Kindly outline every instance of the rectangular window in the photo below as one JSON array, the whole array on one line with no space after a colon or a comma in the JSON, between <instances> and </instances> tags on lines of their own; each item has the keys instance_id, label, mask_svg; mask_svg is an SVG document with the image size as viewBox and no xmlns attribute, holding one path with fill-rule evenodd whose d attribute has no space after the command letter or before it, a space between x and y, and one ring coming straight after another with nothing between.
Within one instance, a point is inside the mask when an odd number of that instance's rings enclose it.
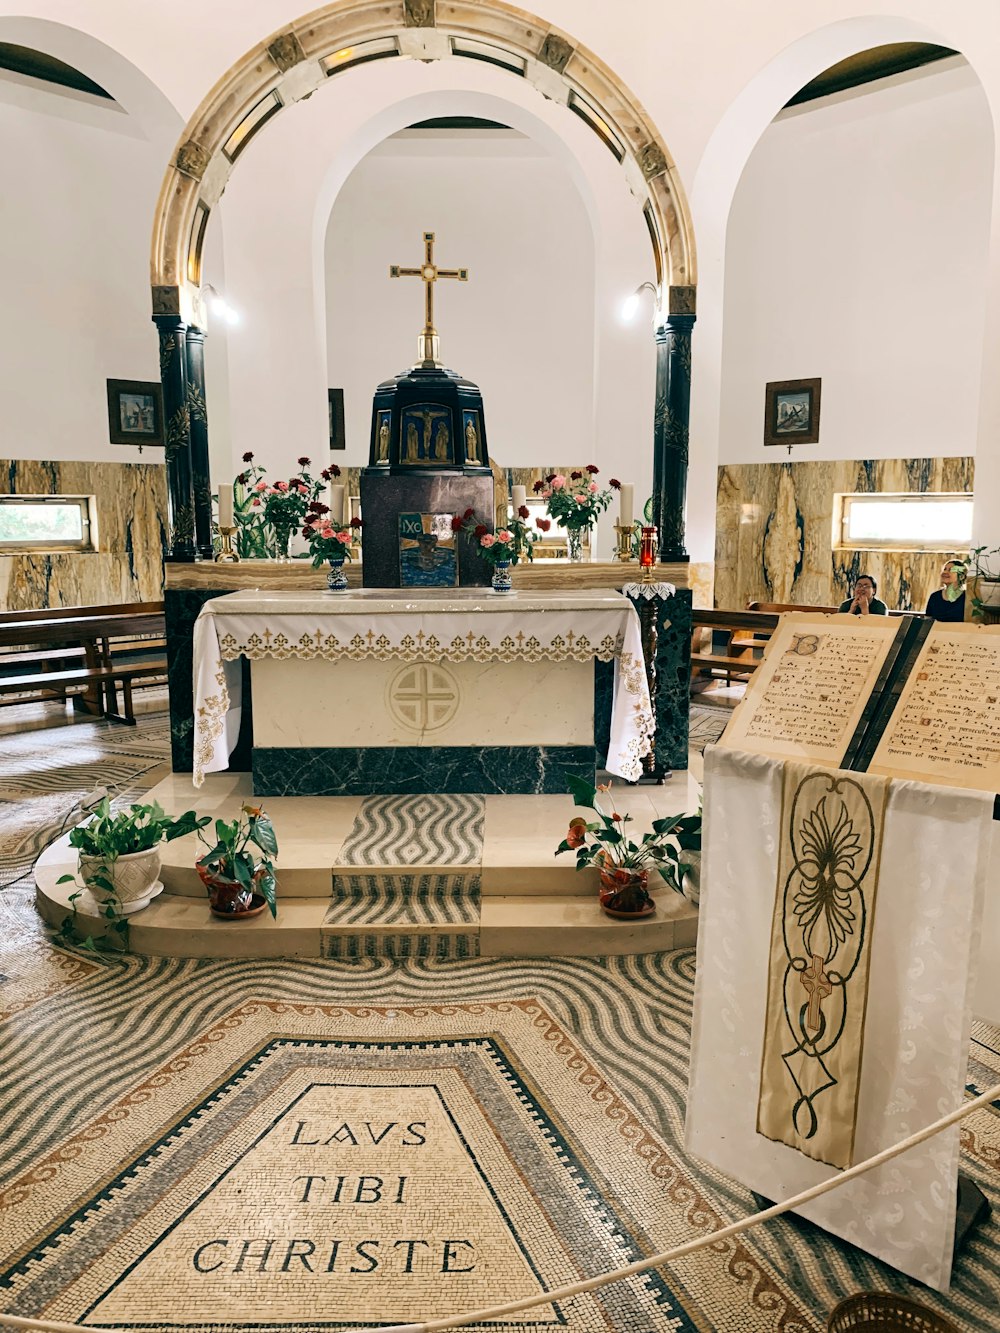
<instances>
[{"instance_id":1,"label":"rectangular window","mask_svg":"<svg viewBox=\"0 0 1000 1333\"><path fill-rule=\"evenodd\" d=\"M77 496L46 496L2 495L0 499L0 554L26 551L93 550L96 546L92 514L93 498Z\"/></svg>"},{"instance_id":2,"label":"rectangular window","mask_svg":"<svg viewBox=\"0 0 1000 1333\"><path fill-rule=\"evenodd\" d=\"M894 549L908 551L956 552L969 548L972 534L973 497L970 493L940 493L856 494L840 494L835 497L834 518L834 544L837 549Z\"/></svg>"}]
</instances>

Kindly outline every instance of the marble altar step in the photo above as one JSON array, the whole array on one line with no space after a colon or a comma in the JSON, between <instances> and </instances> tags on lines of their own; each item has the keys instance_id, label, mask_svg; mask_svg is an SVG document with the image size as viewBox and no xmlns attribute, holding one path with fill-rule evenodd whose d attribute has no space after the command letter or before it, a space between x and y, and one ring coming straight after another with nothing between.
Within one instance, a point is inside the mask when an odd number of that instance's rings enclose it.
<instances>
[{"instance_id":1,"label":"marble altar step","mask_svg":"<svg viewBox=\"0 0 1000 1333\"><path fill-rule=\"evenodd\" d=\"M639 922L614 921L601 913L596 894L596 871L576 872L572 857L554 858L554 849L575 809L568 796L271 798L265 802L278 836L278 916L229 923L212 917L193 865L200 848L195 838L165 845L162 873L164 892L130 919L130 949L137 954L182 957L326 957L355 961L375 957L448 959L481 956L524 957L617 954L659 951L694 944L698 911L656 880L652 886L658 912ZM149 792L172 814L194 807L214 817L232 818L250 795L249 774L214 774L197 793L186 775L173 775ZM659 816L696 807L697 793L685 774L679 774L661 787L614 787L614 807L631 815L640 834ZM59 876L75 871L75 856L65 836L46 851L36 865L37 905L42 916L57 928L67 914L73 885L57 885ZM79 904L77 931L96 936L104 930L101 916Z\"/></svg>"}]
</instances>

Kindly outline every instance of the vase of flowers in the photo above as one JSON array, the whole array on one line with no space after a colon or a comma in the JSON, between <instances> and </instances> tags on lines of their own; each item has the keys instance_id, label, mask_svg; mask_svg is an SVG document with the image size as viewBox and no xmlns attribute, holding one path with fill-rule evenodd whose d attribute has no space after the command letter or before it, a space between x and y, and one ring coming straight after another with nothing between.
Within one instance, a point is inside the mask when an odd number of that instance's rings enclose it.
<instances>
[{"instance_id":1,"label":"vase of flowers","mask_svg":"<svg viewBox=\"0 0 1000 1333\"><path fill-rule=\"evenodd\" d=\"M345 561L352 559L351 548L354 542L359 540L362 526L360 517L354 517L346 527L331 523L329 516L329 507L315 498L309 504L301 534L309 546L313 567L318 568L325 562L329 564L329 571L327 575L327 591L335 593L347 592L349 587L344 567Z\"/></svg>"},{"instance_id":2,"label":"vase of flowers","mask_svg":"<svg viewBox=\"0 0 1000 1333\"><path fill-rule=\"evenodd\" d=\"M521 559L533 560L533 546L537 536L527 525L526 520L531 516L527 506L521 506L513 517L509 526L492 533L485 524L478 521L473 509L469 508L463 514L452 517L451 528L456 534L465 533L476 545L480 555L493 567L491 590L497 594L510 594L513 590L511 570Z\"/></svg>"},{"instance_id":3,"label":"vase of flowers","mask_svg":"<svg viewBox=\"0 0 1000 1333\"><path fill-rule=\"evenodd\" d=\"M556 473L534 483L533 492L545 500L548 515L567 531L567 554L570 561L577 562L583 559L583 533L590 530L611 502L611 491L601 487L595 479L600 470L591 463L584 470L570 472L569 477Z\"/></svg>"},{"instance_id":4,"label":"vase of flowers","mask_svg":"<svg viewBox=\"0 0 1000 1333\"><path fill-rule=\"evenodd\" d=\"M676 862L675 850L670 838L685 817L680 815L652 821L652 830L637 842L628 835L627 828L632 818L613 809L608 814L598 803L598 792L611 792L610 784L598 788L584 779L569 776L568 781L576 805L593 810L597 817L593 822L578 816L571 821L566 836L556 849L556 856L569 850L576 853L577 871L595 865L600 873L600 905L607 914L616 917L645 917L653 914L656 906L648 891L649 870L662 870ZM679 889L668 876L666 881Z\"/></svg>"},{"instance_id":5,"label":"vase of flowers","mask_svg":"<svg viewBox=\"0 0 1000 1333\"><path fill-rule=\"evenodd\" d=\"M244 805L237 819L232 821L216 819L214 844L205 839L199 829L199 837L209 850L196 862L195 868L208 893L210 908L214 915L228 919L256 916L266 908L276 917L276 881L272 857L277 856L278 846L272 823L260 807Z\"/></svg>"},{"instance_id":6,"label":"vase of flowers","mask_svg":"<svg viewBox=\"0 0 1000 1333\"><path fill-rule=\"evenodd\" d=\"M281 480L271 483L266 479L265 470L254 463L252 452L243 455L243 462L249 465L234 480L234 515L237 527L236 548L239 555L266 556L285 562L291 560L291 542L296 530L301 528L310 503L316 501L328 482L340 474L340 469L334 465L322 471L318 478L309 473L310 459L304 456L298 459L299 472L287 481Z\"/></svg>"}]
</instances>

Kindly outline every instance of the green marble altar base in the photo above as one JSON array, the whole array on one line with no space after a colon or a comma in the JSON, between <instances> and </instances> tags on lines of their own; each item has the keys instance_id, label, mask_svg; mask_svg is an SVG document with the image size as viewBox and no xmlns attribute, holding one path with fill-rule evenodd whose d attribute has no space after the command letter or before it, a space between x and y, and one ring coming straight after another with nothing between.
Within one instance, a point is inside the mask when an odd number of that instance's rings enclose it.
<instances>
[{"instance_id":1,"label":"green marble altar base","mask_svg":"<svg viewBox=\"0 0 1000 1333\"><path fill-rule=\"evenodd\" d=\"M510 746L417 746L253 748L253 789L255 797L320 796L414 795L426 793L496 795L565 793L568 774L595 781L596 764L594 746L584 745Z\"/></svg>"}]
</instances>

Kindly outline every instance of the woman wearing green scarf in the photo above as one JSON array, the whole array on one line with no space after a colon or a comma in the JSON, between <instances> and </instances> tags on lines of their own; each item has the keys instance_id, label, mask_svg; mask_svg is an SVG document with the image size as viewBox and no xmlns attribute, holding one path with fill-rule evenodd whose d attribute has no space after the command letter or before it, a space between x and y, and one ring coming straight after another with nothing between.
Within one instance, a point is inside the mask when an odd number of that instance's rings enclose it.
<instances>
[{"instance_id":1,"label":"woman wearing green scarf","mask_svg":"<svg viewBox=\"0 0 1000 1333\"><path fill-rule=\"evenodd\" d=\"M947 560L941 570L941 588L930 595L925 613L937 621L963 621L965 617L965 584L966 570L963 562L956 560Z\"/></svg>"}]
</instances>

